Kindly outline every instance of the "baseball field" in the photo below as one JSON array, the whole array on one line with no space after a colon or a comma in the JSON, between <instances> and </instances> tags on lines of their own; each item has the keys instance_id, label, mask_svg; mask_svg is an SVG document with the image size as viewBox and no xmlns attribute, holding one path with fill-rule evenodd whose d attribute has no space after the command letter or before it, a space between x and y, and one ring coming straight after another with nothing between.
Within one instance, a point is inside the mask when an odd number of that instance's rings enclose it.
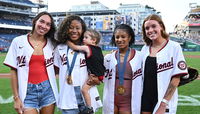
<instances>
[{"instance_id":1,"label":"baseball field","mask_svg":"<svg viewBox=\"0 0 200 114\"><path fill-rule=\"evenodd\" d=\"M194 81L193 82L186 85L182 86L178 88L179 92L179 101L177 114L200 114L200 80L198 79ZM13 104L12 93L10 85L10 80L8 74L10 69L2 64L5 58L6 53L0 53L0 114L16 114L15 109L14 111ZM184 53L186 60L188 66L196 68L200 73L200 52L184 52ZM102 98L103 84L99 86L98 87L99 91ZM60 111L56 110L55 114L61 114ZM101 114L101 109L96 113L97 114Z\"/></svg>"}]
</instances>

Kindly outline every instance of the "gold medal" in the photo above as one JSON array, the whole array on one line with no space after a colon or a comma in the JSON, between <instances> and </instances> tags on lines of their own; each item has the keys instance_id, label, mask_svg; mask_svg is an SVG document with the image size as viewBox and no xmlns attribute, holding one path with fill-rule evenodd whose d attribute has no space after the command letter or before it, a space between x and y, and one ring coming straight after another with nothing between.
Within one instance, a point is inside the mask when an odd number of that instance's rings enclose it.
<instances>
[{"instance_id":1,"label":"gold medal","mask_svg":"<svg viewBox=\"0 0 200 114\"><path fill-rule=\"evenodd\" d=\"M72 77L71 76L67 76L67 83L70 85L72 85Z\"/></svg>"},{"instance_id":2,"label":"gold medal","mask_svg":"<svg viewBox=\"0 0 200 114\"><path fill-rule=\"evenodd\" d=\"M125 93L125 88L121 85L122 86L118 86L117 89L117 93L121 95Z\"/></svg>"}]
</instances>

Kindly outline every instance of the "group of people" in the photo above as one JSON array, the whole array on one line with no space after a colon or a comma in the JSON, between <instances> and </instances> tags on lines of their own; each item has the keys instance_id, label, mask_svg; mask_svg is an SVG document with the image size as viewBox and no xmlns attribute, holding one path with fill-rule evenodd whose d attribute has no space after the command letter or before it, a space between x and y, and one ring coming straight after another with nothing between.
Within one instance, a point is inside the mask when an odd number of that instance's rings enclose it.
<instances>
[{"instance_id":1,"label":"group of people","mask_svg":"<svg viewBox=\"0 0 200 114\"><path fill-rule=\"evenodd\" d=\"M48 12L40 12L33 20L32 27L32 31L26 35L20 36L13 40L4 62L4 64L11 68L11 85L13 93L14 107L17 113L22 114L53 114L56 106L61 110L62 114L93 114L101 107L103 107L103 114L162 114L166 113L175 114L177 106L178 98L177 88L181 77L187 75L187 66L179 44L170 40L169 36L166 32L164 23L158 15L149 15L144 21L142 27L143 39L146 44L140 52L130 47L135 43L135 35L133 30L128 24L121 24L115 27L111 41L111 44L119 48L104 56L101 49L98 45L101 37L100 33L95 30L87 28L85 22L78 16L72 15L65 18L60 25L57 31L52 17ZM102 104L96 85L98 85L104 82L103 100ZM56 80L57 74L59 78L59 93Z\"/></svg>"}]
</instances>

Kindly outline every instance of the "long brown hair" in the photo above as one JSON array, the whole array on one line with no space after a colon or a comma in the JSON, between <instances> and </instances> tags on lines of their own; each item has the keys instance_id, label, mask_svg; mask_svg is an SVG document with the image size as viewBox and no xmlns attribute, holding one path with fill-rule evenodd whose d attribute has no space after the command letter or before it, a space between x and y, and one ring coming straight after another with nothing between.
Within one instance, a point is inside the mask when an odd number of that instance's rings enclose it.
<instances>
[{"instance_id":1,"label":"long brown hair","mask_svg":"<svg viewBox=\"0 0 200 114\"><path fill-rule=\"evenodd\" d=\"M45 34L44 37L50 39L54 45L55 43L56 45L56 41L54 36L55 34L56 29L55 24L53 18L50 13L49 13L45 11L43 12L41 12L33 19L32 24L32 28L31 33L32 35L35 29L35 25L37 21L40 17L44 15L48 15L50 17L51 21L51 26L49 31L47 31L49 32Z\"/></svg>"},{"instance_id":2,"label":"long brown hair","mask_svg":"<svg viewBox=\"0 0 200 114\"><path fill-rule=\"evenodd\" d=\"M144 25L146 21L150 20L154 20L158 22L162 28L164 30L159 31L161 32L161 36L166 39L170 38L169 37L169 35L166 31L164 23L161 18L161 17L155 14L151 14L153 15L150 15L144 19L142 27L143 38L144 42L148 45L151 45L152 44L152 40L149 39L146 35L145 29Z\"/></svg>"}]
</instances>

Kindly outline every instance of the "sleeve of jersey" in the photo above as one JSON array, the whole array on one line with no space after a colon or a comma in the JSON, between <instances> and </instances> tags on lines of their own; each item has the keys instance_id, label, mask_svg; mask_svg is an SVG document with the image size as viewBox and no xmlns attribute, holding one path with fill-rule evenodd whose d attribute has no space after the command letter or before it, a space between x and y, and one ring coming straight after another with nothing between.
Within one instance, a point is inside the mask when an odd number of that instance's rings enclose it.
<instances>
[{"instance_id":1,"label":"sleeve of jersey","mask_svg":"<svg viewBox=\"0 0 200 114\"><path fill-rule=\"evenodd\" d=\"M54 55L54 66L58 67L59 68L60 64L59 66L60 60L61 59L58 51L58 46L55 50Z\"/></svg>"},{"instance_id":2,"label":"sleeve of jersey","mask_svg":"<svg viewBox=\"0 0 200 114\"><path fill-rule=\"evenodd\" d=\"M4 61L4 65L5 65L12 68L17 69L17 49L19 49L19 47L17 47L17 41L14 39L11 44L9 48L8 52Z\"/></svg>"},{"instance_id":3,"label":"sleeve of jersey","mask_svg":"<svg viewBox=\"0 0 200 114\"><path fill-rule=\"evenodd\" d=\"M174 58L174 66L172 76L184 76L188 74L187 67L187 65L183 54L182 49L180 45L176 46L176 48L174 54L175 55Z\"/></svg>"}]
</instances>

